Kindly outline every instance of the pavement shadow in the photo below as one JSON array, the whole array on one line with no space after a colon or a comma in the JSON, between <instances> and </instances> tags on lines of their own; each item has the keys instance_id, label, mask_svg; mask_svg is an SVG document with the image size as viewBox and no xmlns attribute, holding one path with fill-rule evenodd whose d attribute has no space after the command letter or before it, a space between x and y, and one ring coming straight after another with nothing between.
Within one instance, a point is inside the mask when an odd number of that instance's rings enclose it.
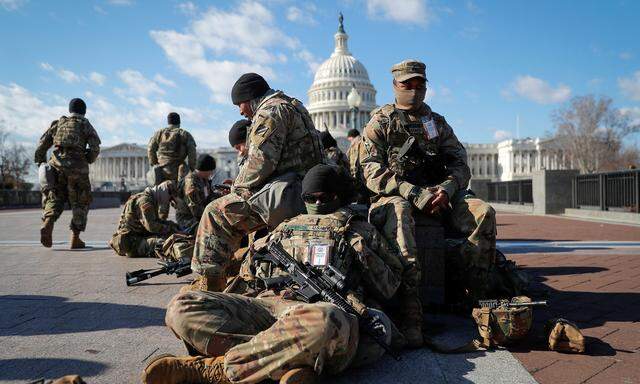
<instances>
[{"instance_id":1,"label":"pavement shadow","mask_svg":"<svg viewBox=\"0 0 640 384\"><path fill-rule=\"evenodd\" d=\"M17 336L50 335L118 329L130 329L164 325L165 309L140 305L119 304L100 302L70 302L66 297L31 295L2 295L0 299L0 307L2 311L0 315L0 336Z\"/></svg>"},{"instance_id":2,"label":"pavement shadow","mask_svg":"<svg viewBox=\"0 0 640 384\"><path fill-rule=\"evenodd\" d=\"M77 374L84 378L97 375L105 371L108 365L93 361L75 359L53 358L15 358L11 359L0 360L0 381L17 380L36 380L46 375L47 379L53 379L70 374Z\"/></svg>"}]
</instances>

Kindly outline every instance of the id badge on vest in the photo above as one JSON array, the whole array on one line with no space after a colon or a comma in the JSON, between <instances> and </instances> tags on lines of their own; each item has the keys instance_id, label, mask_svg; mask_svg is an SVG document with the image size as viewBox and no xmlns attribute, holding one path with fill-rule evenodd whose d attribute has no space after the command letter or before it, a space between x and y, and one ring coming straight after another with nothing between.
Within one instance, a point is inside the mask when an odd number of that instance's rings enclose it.
<instances>
[{"instance_id":1,"label":"id badge on vest","mask_svg":"<svg viewBox=\"0 0 640 384\"><path fill-rule=\"evenodd\" d=\"M331 253L332 246L330 243L322 241L310 241L308 246L309 254L309 261L311 265L316 266L326 266L330 264L331 258Z\"/></svg>"},{"instance_id":2,"label":"id badge on vest","mask_svg":"<svg viewBox=\"0 0 640 384\"><path fill-rule=\"evenodd\" d=\"M421 119L423 126L425 132L428 140L434 139L435 138L439 136L434 120L430 119L425 116L424 115Z\"/></svg>"}]
</instances>

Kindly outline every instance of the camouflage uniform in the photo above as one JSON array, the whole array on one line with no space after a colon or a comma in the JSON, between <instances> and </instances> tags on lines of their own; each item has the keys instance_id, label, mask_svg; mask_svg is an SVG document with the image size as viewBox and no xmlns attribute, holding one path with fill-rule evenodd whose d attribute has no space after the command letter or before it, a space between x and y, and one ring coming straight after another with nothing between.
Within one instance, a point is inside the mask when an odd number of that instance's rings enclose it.
<instances>
[{"instance_id":1,"label":"camouflage uniform","mask_svg":"<svg viewBox=\"0 0 640 384\"><path fill-rule=\"evenodd\" d=\"M81 115L73 113L69 117L63 116L58 120L52 122L50 126L42 136L35 152L35 163L46 163L46 152L53 144L54 148L49 164L57 171L56 183L52 189L42 191L43 199L43 221L49 219L56 221L64 209L65 202L69 202L72 212L70 227L73 231L85 231L89 206L92 200L89 176L89 164L95 161L99 153L100 138L88 120Z\"/></svg>"},{"instance_id":2,"label":"camouflage uniform","mask_svg":"<svg viewBox=\"0 0 640 384\"><path fill-rule=\"evenodd\" d=\"M172 180L177 182L178 178L186 173L184 169L184 161L188 158L188 166L191 171L195 170L196 160L196 144L191 134L177 125L169 125L168 127L158 130L149 141L148 148L148 157L151 166L160 165L164 174L164 180Z\"/></svg>"},{"instance_id":3,"label":"camouflage uniform","mask_svg":"<svg viewBox=\"0 0 640 384\"><path fill-rule=\"evenodd\" d=\"M176 205L176 220L179 226L184 229L197 225L208 202L212 200L214 193L210 182L197 176L194 172L190 172L178 183L178 201Z\"/></svg>"},{"instance_id":4,"label":"camouflage uniform","mask_svg":"<svg viewBox=\"0 0 640 384\"><path fill-rule=\"evenodd\" d=\"M166 323L191 349L208 356L224 356L224 371L227 378L233 383L254 383L269 379L278 381L284 373L293 368L310 367L317 373L339 373L351 365L360 365L371 362L382 355L382 350L366 338L360 338L357 320L334 305L321 302L309 304L297 300L289 294L265 289L254 298L238 294L196 291L180 294L173 298L167 307ZM300 261L314 262L315 247L328 246L326 261L349 276L347 285L354 295L347 295L359 310L365 309L361 303L369 303L369 299L389 301L399 287L403 268L402 259L389 248L384 240L366 220L354 217L343 209L328 215L301 215L283 223L271 234L271 239L280 241L290 254ZM266 263L257 265L257 275L268 277L284 274L281 270L267 268ZM246 266L251 260L246 259L243 277L250 281L255 277ZM344 241L346 251L340 257L336 251ZM389 321L389 330L393 327Z\"/></svg>"},{"instance_id":5,"label":"camouflage uniform","mask_svg":"<svg viewBox=\"0 0 640 384\"><path fill-rule=\"evenodd\" d=\"M144 191L130 197L125 204L116 233L114 233L109 243L118 255L130 257L154 257L156 249L164 239L177 230L177 225L173 222L160 219L158 216L159 207L148 187Z\"/></svg>"},{"instance_id":6,"label":"camouflage uniform","mask_svg":"<svg viewBox=\"0 0 640 384\"><path fill-rule=\"evenodd\" d=\"M273 228L283 220L301 213L304 209L299 190L301 176L313 166L324 161L320 139L308 113L300 102L287 96L281 92L272 92L258 100L247 138L248 154L233 185L231 193L212 202L205 208L197 232L195 249L192 264L192 270L223 287L226 267L234 252L239 248L242 237L247 234L263 228L268 224ZM280 196L270 195L267 208L257 200L269 193L269 184L282 177L292 179ZM295 207L287 207L287 198L295 203Z\"/></svg>"},{"instance_id":7,"label":"camouflage uniform","mask_svg":"<svg viewBox=\"0 0 640 384\"><path fill-rule=\"evenodd\" d=\"M327 164L337 166L343 169L347 174L351 173L349 171L350 167L349 165L349 161L346 155L337 147L331 147L329 148L325 148L325 155L327 159Z\"/></svg>"},{"instance_id":8,"label":"camouflage uniform","mask_svg":"<svg viewBox=\"0 0 640 384\"><path fill-rule=\"evenodd\" d=\"M362 136L357 136L352 141L347 153L350 174L354 180L357 196L356 200L360 203L369 204L369 197L371 193L367 188L359 158L359 154L363 149L364 144Z\"/></svg>"},{"instance_id":9,"label":"camouflage uniform","mask_svg":"<svg viewBox=\"0 0 640 384\"><path fill-rule=\"evenodd\" d=\"M437 187L447 192L453 210L445 214L445 222L455 231L462 233L468 240L462 248L463 264L473 285L485 283L486 273L495 258L495 239L496 235L495 212L488 204L465 192L470 178L470 170L467 164L466 151L442 116L434 112L425 104L416 110L407 111L398 109L392 104L387 104L372 113L372 117L364 131L364 145L359 153L368 189L374 193L370 214L370 221L380 228L386 237L393 240L406 259L415 259L417 253L414 230L413 210L422 210L428 200L420 200L416 192L428 187ZM422 161L427 156L433 161L413 167L412 159L405 161L399 158L399 152L411 135L422 152ZM427 133L427 123L437 132ZM471 274L478 277L472 279Z\"/></svg>"}]
</instances>

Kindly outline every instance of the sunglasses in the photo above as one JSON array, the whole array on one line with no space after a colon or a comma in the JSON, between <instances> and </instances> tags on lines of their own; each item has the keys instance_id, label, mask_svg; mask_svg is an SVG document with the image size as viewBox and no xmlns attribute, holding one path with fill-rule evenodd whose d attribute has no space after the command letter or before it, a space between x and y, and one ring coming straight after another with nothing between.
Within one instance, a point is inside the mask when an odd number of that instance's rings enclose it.
<instances>
[{"instance_id":1,"label":"sunglasses","mask_svg":"<svg viewBox=\"0 0 640 384\"><path fill-rule=\"evenodd\" d=\"M302 198L305 203L313 204L318 202L322 203L326 203L331 201L335 199L337 197L333 194L329 193L324 193L319 195L307 194L303 194Z\"/></svg>"}]
</instances>

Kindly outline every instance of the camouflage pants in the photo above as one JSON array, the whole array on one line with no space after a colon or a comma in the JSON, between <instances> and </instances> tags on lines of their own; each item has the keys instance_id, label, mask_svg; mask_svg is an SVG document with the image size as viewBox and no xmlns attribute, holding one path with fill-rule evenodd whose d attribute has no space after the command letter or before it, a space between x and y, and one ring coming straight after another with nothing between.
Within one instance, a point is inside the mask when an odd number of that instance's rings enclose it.
<instances>
[{"instance_id":1,"label":"camouflage pants","mask_svg":"<svg viewBox=\"0 0 640 384\"><path fill-rule=\"evenodd\" d=\"M466 241L461 248L461 267L467 270L473 270L473 278L467 279L471 286L486 284L486 272L493 263L495 258L496 230L495 211L488 203L476 198L465 198L451 202L452 210L444 214L444 223L451 230L466 236ZM398 196L383 197L371 205L370 212L370 221L380 230L390 243L397 246L403 256L408 260L413 261L417 255L415 235L415 222L413 216L413 208L408 201ZM417 263L418 268L421 263Z\"/></svg>"},{"instance_id":2,"label":"camouflage pants","mask_svg":"<svg viewBox=\"0 0 640 384\"><path fill-rule=\"evenodd\" d=\"M177 184L178 180L186 175L186 166L182 163L169 163L161 166L162 173L162 177L161 181L172 180ZM158 213L160 218L165 220L169 217L170 205L165 206L160 208Z\"/></svg>"},{"instance_id":3,"label":"camouflage pants","mask_svg":"<svg viewBox=\"0 0 640 384\"><path fill-rule=\"evenodd\" d=\"M233 192L213 201L205 208L198 227L191 269L196 273L213 278L225 277L225 270L235 251L239 249L243 236L267 226L262 219L251 207L248 202Z\"/></svg>"},{"instance_id":4,"label":"camouflage pants","mask_svg":"<svg viewBox=\"0 0 640 384\"><path fill-rule=\"evenodd\" d=\"M42 220L52 218L54 222L59 218L63 211L67 200L72 211L72 219L70 225L70 230L84 231L86 227L89 208L92 199L91 190L91 186L88 174L79 172L72 169L57 169L57 174L56 183L54 188L43 192L42 204L43 210Z\"/></svg>"},{"instance_id":5,"label":"camouflage pants","mask_svg":"<svg viewBox=\"0 0 640 384\"><path fill-rule=\"evenodd\" d=\"M136 235L131 233L123 234L115 233L109 241L110 246L118 255L132 258L145 257L156 257L155 252L156 247L164 240L162 237Z\"/></svg>"},{"instance_id":6,"label":"camouflage pants","mask_svg":"<svg viewBox=\"0 0 640 384\"><path fill-rule=\"evenodd\" d=\"M358 320L332 304L324 303L309 304L284 298L269 291L263 293L257 298L251 298L236 294L198 291L193 291L176 295L168 305L165 321L168 327L189 346L205 356L225 356L224 370L227 377L234 383L256 383L268 379L277 380L290 369L300 367L311 367L318 373L335 374L358 362L368 363L382 356L383 350L370 342L360 343Z\"/></svg>"}]
</instances>

